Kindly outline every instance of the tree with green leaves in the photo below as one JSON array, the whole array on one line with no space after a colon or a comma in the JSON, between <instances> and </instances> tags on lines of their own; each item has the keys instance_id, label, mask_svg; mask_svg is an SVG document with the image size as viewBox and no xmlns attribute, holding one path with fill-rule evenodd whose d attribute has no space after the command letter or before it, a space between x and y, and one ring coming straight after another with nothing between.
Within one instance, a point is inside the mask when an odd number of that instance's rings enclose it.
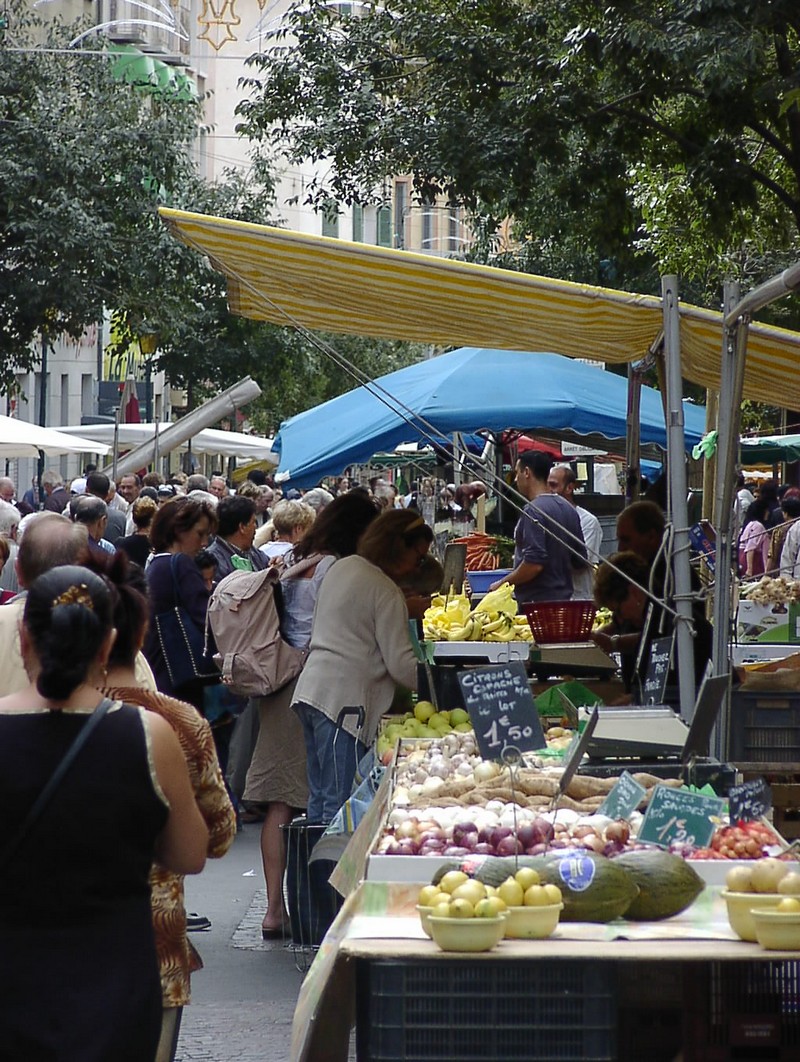
<instances>
[{"instance_id":1,"label":"tree with green leaves","mask_svg":"<svg viewBox=\"0 0 800 1062\"><path fill-rule=\"evenodd\" d=\"M43 23L23 0L9 0L5 8L8 24L0 51L0 262L0 391L12 386L14 368L28 370L38 361L38 348L33 345L40 336L79 335L85 327L102 319L105 308L123 304L147 272L157 292L158 264L152 242L159 196L186 185L194 172L189 149L198 127L199 103L185 93L151 93L116 79L111 58L105 52L64 54L65 44L75 32L57 22Z\"/></svg>"},{"instance_id":2,"label":"tree with green leaves","mask_svg":"<svg viewBox=\"0 0 800 1062\"><path fill-rule=\"evenodd\" d=\"M282 39L253 59L247 99L240 104L243 132L286 150L291 158L329 159L323 178L310 192L312 199L362 200L380 193L386 176L412 173L419 200L441 193L478 214L487 248L499 220L513 217L525 267L617 286L640 277L652 288L659 272L679 271L701 289L713 289L733 265L745 276L748 264L774 251L798 251L800 224L800 6L796 0L499 0L369 0L352 5L331 5L325 0L303 0L291 9Z\"/></svg>"}]
</instances>

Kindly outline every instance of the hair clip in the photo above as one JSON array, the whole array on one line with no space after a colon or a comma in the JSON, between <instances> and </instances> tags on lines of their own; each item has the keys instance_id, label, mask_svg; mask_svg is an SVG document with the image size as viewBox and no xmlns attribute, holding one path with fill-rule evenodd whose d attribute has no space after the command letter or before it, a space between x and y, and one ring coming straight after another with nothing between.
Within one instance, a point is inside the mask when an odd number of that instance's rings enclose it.
<instances>
[{"instance_id":1,"label":"hair clip","mask_svg":"<svg viewBox=\"0 0 800 1062\"><path fill-rule=\"evenodd\" d=\"M94 607L92 599L85 583L78 585L72 585L69 587L57 597L53 599L53 609L60 606L79 605L93 611Z\"/></svg>"}]
</instances>

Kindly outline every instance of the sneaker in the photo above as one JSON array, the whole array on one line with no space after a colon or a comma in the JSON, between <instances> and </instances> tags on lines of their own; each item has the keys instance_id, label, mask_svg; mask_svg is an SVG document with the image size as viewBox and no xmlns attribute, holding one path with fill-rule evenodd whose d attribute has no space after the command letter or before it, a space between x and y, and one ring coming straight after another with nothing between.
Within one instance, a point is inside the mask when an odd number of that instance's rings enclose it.
<instances>
[{"instance_id":1,"label":"sneaker","mask_svg":"<svg viewBox=\"0 0 800 1062\"><path fill-rule=\"evenodd\" d=\"M212 923L207 917L199 915L195 913L187 913L186 924L187 931L206 931L211 929Z\"/></svg>"}]
</instances>

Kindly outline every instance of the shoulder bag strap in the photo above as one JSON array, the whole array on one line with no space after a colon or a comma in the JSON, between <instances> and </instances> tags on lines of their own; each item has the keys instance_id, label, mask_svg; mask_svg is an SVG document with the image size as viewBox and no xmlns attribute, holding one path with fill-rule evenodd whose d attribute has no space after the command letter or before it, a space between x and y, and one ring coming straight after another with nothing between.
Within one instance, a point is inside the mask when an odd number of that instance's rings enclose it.
<instances>
[{"instance_id":1,"label":"shoulder bag strap","mask_svg":"<svg viewBox=\"0 0 800 1062\"><path fill-rule=\"evenodd\" d=\"M104 698L88 720L72 743L29 811L16 835L0 855L0 869L6 866L42 813L77 756L113 703L110 699Z\"/></svg>"}]
</instances>

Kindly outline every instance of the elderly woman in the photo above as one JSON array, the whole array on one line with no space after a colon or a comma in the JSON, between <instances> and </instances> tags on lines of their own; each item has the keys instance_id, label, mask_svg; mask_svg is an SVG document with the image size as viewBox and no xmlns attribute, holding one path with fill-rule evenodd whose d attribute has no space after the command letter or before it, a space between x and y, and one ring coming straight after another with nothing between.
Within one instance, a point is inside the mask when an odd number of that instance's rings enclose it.
<instances>
[{"instance_id":1,"label":"elderly woman","mask_svg":"<svg viewBox=\"0 0 800 1062\"><path fill-rule=\"evenodd\" d=\"M419 567L429 550L434 535L421 516L410 510L387 510L371 523L359 541L358 554L338 561L327 574L320 589L313 621L309 657L297 683L292 704L302 723L306 747L309 794L307 815L309 823L329 822L350 794L357 762L375 736L381 715L390 708L397 683L415 691L417 683L416 658L411 647L405 598L398 584Z\"/></svg>"},{"instance_id":2,"label":"elderly woman","mask_svg":"<svg viewBox=\"0 0 800 1062\"><path fill-rule=\"evenodd\" d=\"M29 588L21 631L22 654L30 680L28 688L0 699L0 791L6 829L0 859L0 1056L9 1059L57 1059L61 1062L136 1062L154 1058L161 1027L161 999L148 878L153 859L177 874L200 872L205 860L209 834L195 802L179 740L165 720L130 705L109 701L98 692L114 640L112 590L104 579L84 568L67 564L40 575Z\"/></svg>"},{"instance_id":3,"label":"elderly woman","mask_svg":"<svg viewBox=\"0 0 800 1062\"><path fill-rule=\"evenodd\" d=\"M313 523L316 513L311 507L302 502L293 500L281 500L273 508L271 523L273 531L272 541L259 540L258 535L256 541L260 549L272 562L285 557L300 540Z\"/></svg>"}]
</instances>

